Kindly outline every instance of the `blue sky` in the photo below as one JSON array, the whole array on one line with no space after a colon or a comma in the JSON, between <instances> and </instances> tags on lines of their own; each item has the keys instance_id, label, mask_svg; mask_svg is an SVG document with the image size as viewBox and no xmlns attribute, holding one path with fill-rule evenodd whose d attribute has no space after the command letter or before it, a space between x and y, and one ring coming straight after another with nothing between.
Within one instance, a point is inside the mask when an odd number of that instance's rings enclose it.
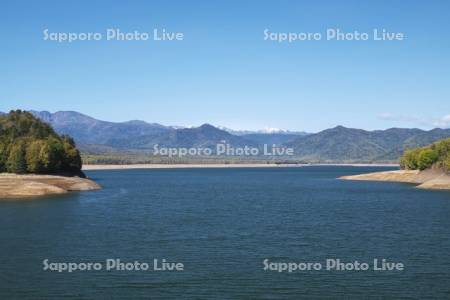
<instances>
[{"instance_id":1,"label":"blue sky","mask_svg":"<svg viewBox=\"0 0 450 300\"><path fill-rule=\"evenodd\" d=\"M450 2L444 1L328 1L1 1L0 6L0 32L2 43L0 50L0 112L16 108L55 111L75 110L103 120L118 121L137 119L169 125L199 125L206 122L236 129L258 129L269 127L314 132L337 125L368 129L382 129L392 127L413 127L426 128L450 126ZM152 32L154 28L184 33L184 41L80 41L61 43L43 40L43 30L48 28L50 32L104 32L108 28L118 28L122 31ZM263 30L268 29L272 32L324 32L328 28L338 28L346 32L372 32L373 28L405 33L405 41L305 41L289 43L264 40Z\"/></svg>"}]
</instances>

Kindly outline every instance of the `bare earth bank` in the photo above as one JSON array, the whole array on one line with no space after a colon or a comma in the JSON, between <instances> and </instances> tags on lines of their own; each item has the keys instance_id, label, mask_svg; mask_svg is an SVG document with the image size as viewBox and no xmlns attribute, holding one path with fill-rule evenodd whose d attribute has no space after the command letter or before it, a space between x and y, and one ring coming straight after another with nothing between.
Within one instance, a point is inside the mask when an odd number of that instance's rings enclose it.
<instances>
[{"instance_id":1,"label":"bare earth bank","mask_svg":"<svg viewBox=\"0 0 450 300\"><path fill-rule=\"evenodd\" d=\"M84 191L100 189L102 187L91 180L78 177L71 177L48 175L38 175L32 174L22 175L3 173L0 176L0 198L16 198L38 196L56 194L63 194L72 191Z\"/></svg>"},{"instance_id":2,"label":"bare earth bank","mask_svg":"<svg viewBox=\"0 0 450 300\"><path fill-rule=\"evenodd\" d=\"M442 171L434 170L430 169L430 170L421 171L415 170L400 170L370 173L357 175L345 176L340 177L339 179L350 180L382 181L395 182L409 183L416 184L418 188L429 189L446 190L450 190L450 176Z\"/></svg>"}]
</instances>

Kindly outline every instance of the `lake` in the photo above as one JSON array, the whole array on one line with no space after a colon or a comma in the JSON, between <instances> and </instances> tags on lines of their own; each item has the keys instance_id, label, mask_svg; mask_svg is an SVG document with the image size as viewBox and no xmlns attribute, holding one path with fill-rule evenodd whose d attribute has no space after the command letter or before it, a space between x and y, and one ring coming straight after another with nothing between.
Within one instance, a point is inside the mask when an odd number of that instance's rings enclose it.
<instances>
[{"instance_id":1,"label":"lake","mask_svg":"<svg viewBox=\"0 0 450 300\"><path fill-rule=\"evenodd\" d=\"M86 174L104 187L99 191L76 193L31 200L0 201L0 298L86 299L117 298L221 299L378 298L450 298L450 192L420 190L409 184L336 180L338 176L393 169L384 167L352 167L310 166L309 167L265 168L187 169L90 171ZM345 263L359 261L372 265L374 259L404 264L404 271L325 270L325 261L339 259ZM153 264L154 260L183 263L184 271L130 270L105 270L106 259L119 259L124 262L145 262ZM45 259L50 263L73 263L100 262L103 269L68 272L44 269ZM265 268L264 260L280 267L284 263L319 263L324 267L320 270L279 271Z\"/></svg>"}]
</instances>

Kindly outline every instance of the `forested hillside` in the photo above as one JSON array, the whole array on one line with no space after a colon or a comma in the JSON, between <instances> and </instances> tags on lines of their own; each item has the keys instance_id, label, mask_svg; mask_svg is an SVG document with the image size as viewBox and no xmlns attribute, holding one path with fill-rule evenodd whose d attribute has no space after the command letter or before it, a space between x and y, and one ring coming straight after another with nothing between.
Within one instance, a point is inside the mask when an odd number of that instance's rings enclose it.
<instances>
[{"instance_id":1,"label":"forested hillside","mask_svg":"<svg viewBox=\"0 0 450 300\"><path fill-rule=\"evenodd\" d=\"M20 174L29 173L41 173L39 174L54 173L81 174L81 159L78 151L72 138L66 135L59 135L47 124L32 115L31 113L19 110L16 110L0 116L0 172L16 173Z\"/></svg>"},{"instance_id":2,"label":"forested hillside","mask_svg":"<svg viewBox=\"0 0 450 300\"><path fill-rule=\"evenodd\" d=\"M318 133L300 137L295 140L285 144L286 146L293 147L296 155L302 159L310 161L329 162L364 162L397 161L405 149L426 146L433 142L450 137L450 129L434 129L429 131L425 131L420 129L392 128L391 129L370 131L360 129L348 128L341 126L325 130Z\"/></svg>"},{"instance_id":3,"label":"forested hillside","mask_svg":"<svg viewBox=\"0 0 450 300\"><path fill-rule=\"evenodd\" d=\"M424 170L434 166L448 172L450 171L450 138L448 139L442 140L434 143L426 147L411 149L405 151L401 159L400 165L404 169L417 170Z\"/></svg>"}]
</instances>

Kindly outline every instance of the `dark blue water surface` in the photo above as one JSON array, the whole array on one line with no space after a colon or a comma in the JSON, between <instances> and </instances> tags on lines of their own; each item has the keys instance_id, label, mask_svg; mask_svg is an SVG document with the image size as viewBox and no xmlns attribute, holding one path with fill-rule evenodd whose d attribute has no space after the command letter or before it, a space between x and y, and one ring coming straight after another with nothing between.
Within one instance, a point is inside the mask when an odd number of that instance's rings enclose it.
<instances>
[{"instance_id":1,"label":"dark blue water surface","mask_svg":"<svg viewBox=\"0 0 450 300\"><path fill-rule=\"evenodd\" d=\"M450 192L419 190L408 184L336 180L338 176L389 169L370 167L310 167L299 168L197 169L92 171L87 174L103 186L102 190L29 200L0 201L0 298L61 299L147 298L156 299L255 299L416 298L450 299ZM185 270L181 272L137 271L83 271L61 273L43 270L43 259L52 262L103 262L109 258L118 258L126 262L153 262L154 258L182 262ZM299 271L291 273L264 270L263 259L275 262L324 262L329 258L338 258L345 262L371 262L375 258L404 263L405 271Z\"/></svg>"}]
</instances>

